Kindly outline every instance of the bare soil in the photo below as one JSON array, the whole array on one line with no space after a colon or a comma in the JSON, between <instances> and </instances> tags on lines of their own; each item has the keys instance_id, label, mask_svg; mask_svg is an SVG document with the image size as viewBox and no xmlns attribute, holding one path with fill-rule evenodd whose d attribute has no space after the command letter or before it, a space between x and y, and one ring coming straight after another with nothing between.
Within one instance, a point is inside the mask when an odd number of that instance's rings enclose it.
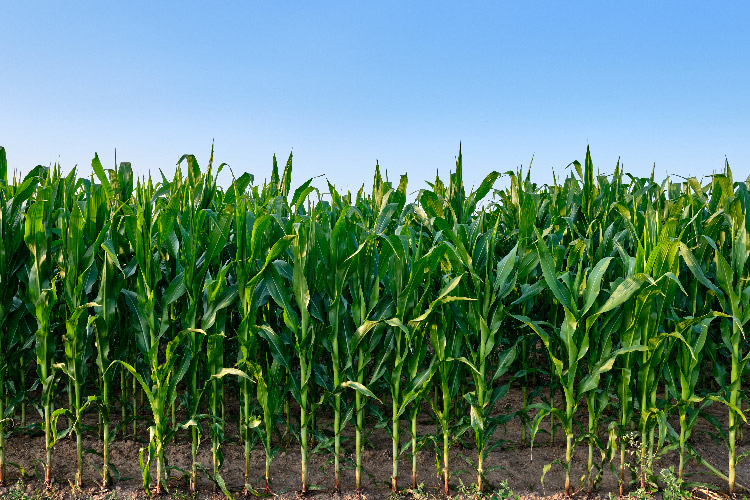
<instances>
[{"instance_id":1,"label":"bare soil","mask_svg":"<svg viewBox=\"0 0 750 500\"><path fill-rule=\"evenodd\" d=\"M485 461L486 479L488 487L496 487L503 479L521 498L560 497L564 484L564 469L555 463L541 482L542 471L545 465L564 458L564 436L559 428L553 445L547 432L538 434L533 449L521 442L522 426L520 418L514 418L504 427L497 430L492 440L503 439L502 444L489 453ZM385 429L377 429L372 433L363 454L363 492L354 493L354 430L351 422L343 432L346 455L343 460L342 485L345 491L340 495L333 492L333 457L328 452L309 456L308 467L309 481L314 487L308 496L321 500L347 500L351 498L378 500L389 498L392 467L391 438ZM143 489L139 461L139 449L146 444L132 440L117 440L111 446L111 462L119 472L120 480L114 482L111 493L99 490L101 457L94 454L85 454L84 491L76 492L70 487L75 475L76 458L75 439L68 437L58 442L53 451L53 472L56 484L48 494L49 498L72 498L125 499L148 498ZM20 487L30 492L43 490L41 463L45 456L43 436L15 434L9 438L6 448L7 462L19 464L30 474L35 476L24 479L17 468L8 467L8 486L0 489L0 497L6 496L12 487ZM286 449L279 452L272 464L272 490L279 498L297 498L301 482L299 446L293 440ZM461 483L468 486L475 482L475 473L469 461L476 458L473 434L469 429L451 449L451 492L461 492ZM167 447L167 458L171 469L170 492L173 498L191 498L183 471L190 469L190 443L185 432ZM725 472L728 456L725 446L710 435L714 429L702 419L698 424L691 443L706 461ZM418 454L418 482L424 484L422 492L441 497L442 473L436 469L436 450L432 443L427 443ZM221 474L232 493L239 494L243 487L244 455L242 446L235 441L222 445L225 458ZM686 465L686 481L705 483L719 490L726 488L724 482L712 475L703 467L692 461ZM618 478L606 464L601 482L597 486L595 496L603 498L619 493ZM589 450L583 442L575 451L571 477L576 490L584 473ZM263 492L265 455L258 442L251 456L255 488ZM436 434L436 428L429 405L423 405L419 420L418 433L423 436ZM411 458L408 449L399 460L399 488L411 488ZM521 409L521 390L514 387L499 405L504 414ZM224 498L207 477L200 477L198 498ZM671 466L676 470L678 458L676 452L669 452L652 464L655 474ZM203 439L198 457L207 468L211 468L210 440ZM750 466L746 463L737 468L737 483L750 486ZM708 408L709 413L722 422L726 421L726 409L716 404ZM101 452L101 444L92 432L84 441L84 447ZM402 424L402 445L410 440L405 420ZM237 414L236 402L227 402L227 415ZM328 419L319 418L317 424L322 430L330 427ZM737 449L738 455L750 448L744 441ZM236 427L226 430L231 441L234 437ZM579 422L586 422L586 411L582 408ZM92 414L87 424L96 426L96 416ZM549 431L548 417L539 428ZM595 461L601 461L600 451L594 450ZM625 457L635 467L635 458L629 454ZM607 441L606 429L602 429L600 439ZM586 496L584 487L576 493L582 497ZM619 470L619 450L614 464Z\"/></svg>"}]
</instances>

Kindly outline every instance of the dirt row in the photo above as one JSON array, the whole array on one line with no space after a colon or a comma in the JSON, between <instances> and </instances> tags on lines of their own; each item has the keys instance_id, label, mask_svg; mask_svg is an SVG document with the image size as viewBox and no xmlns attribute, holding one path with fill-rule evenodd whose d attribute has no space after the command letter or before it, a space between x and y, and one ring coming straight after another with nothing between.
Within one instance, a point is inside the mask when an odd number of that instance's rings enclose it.
<instances>
[{"instance_id":1,"label":"dirt row","mask_svg":"<svg viewBox=\"0 0 750 500\"><path fill-rule=\"evenodd\" d=\"M554 445L550 444L548 434L539 434L532 450L520 442L522 427L519 419L512 419L505 428L499 428L493 437L503 439L502 444L489 453L485 461L487 484L496 489L503 480L517 494L530 498L560 495L564 485L564 469L555 463L541 482L542 472L545 465L564 458L564 440L560 430ZM316 453L309 458L308 472L313 491L310 495L321 500L331 497L385 499L390 497L390 478L392 470L391 441L389 434L381 428L373 432L363 454L363 493L354 493L353 428L351 424L345 429L343 446L347 453L343 460L342 483L344 494L333 494L333 457L328 453ZM145 443L129 440L117 440L111 446L111 461L120 476L109 493L99 491L101 457L92 453L86 454L83 497L110 499L147 498L143 490L138 451ZM19 468L8 467L9 485L19 482L28 492L41 489L42 465L45 456L44 437L17 434L10 437L6 447L6 462L18 464L29 474L36 476L22 480ZM279 451L272 464L272 486L274 494L284 498L296 497L301 484L299 447L293 441L286 450ZM75 476L76 454L74 439L65 438L56 444L53 454L53 472L56 485L50 494L51 498L72 498L82 496L74 494L70 484ZM468 492L475 478L472 462L477 457L470 431L451 449L452 493ZM173 498L189 498L185 472L190 468L191 446L185 434L167 447L167 457L170 468L170 491ZM418 482L423 484L422 493L440 496L442 476L436 465L436 449L429 441L418 454ZM227 443L222 446L225 459L221 474L230 490L239 494L244 484L244 449L239 443ZM711 427L701 421L691 443L705 460L722 470L726 470L727 450L710 435ZM725 484L693 461L686 467L687 481L706 483L721 490ZM251 454L254 484L258 491L263 491L265 455L259 443ZM619 491L617 478L606 464L595 494L604 498ZM576 486L585 472L588 450L583 443L575 452L571 476ZM399 461L399 487L411 488L411 458L407 450ZM426 405L419 419L418 434L435 436L436 428ZM673 451L655 461L652 467L655 474L672 466L676 470L678 457ZM224 498L215 492L213 484L207 477L201 476L197 498ZM737 468L737 483L750 486L750 462ZM211 463L210 441L203 440L198 459L209 468ZM505 410L520 407L520 391L512 390L504 401ZM85 441L85 448L101 453L101 444L93 435ZM710 408L717 418L723 418L723 407ZM636 468L636 458L628 452L627 457L631 467ZM750 449L744 442L738 449L738 454ZM408 439L404 422L402 444ZM7 494L9 487L0 488L0 495ZM595 450L595 460L601 460L600 453ZM614 464L619 468L619 451ZM317 424L322 427L327 423L321 419ZM547 421L541 427L548 429Z\"/></svg>"}]
</instances>

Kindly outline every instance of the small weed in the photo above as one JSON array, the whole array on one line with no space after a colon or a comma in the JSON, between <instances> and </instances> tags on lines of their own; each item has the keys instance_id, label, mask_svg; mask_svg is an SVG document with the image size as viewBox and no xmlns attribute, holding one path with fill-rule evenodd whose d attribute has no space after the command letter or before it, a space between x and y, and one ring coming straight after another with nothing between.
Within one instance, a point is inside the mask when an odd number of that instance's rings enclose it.
<instances>
[{"instance_id":1,"label":"small weed","mask_svg":"<svg viewBox=\"0 0 750 500\"><path fill-rule=\"evenodd\" d=\"M197 493L195 492L187 493L189 492L175 492L170 496L174 500L196 500L197 498Z\"/></svg>"},{"instance_id":2,"label":"small weed","mask_svg":"<svg viewBox=\"0 0 750 500\"><path fill-rule=\"evenodd\" d=\"M471 486L467 486L459 479L458 493L457 498L464 500L517 500L521 497L514 493L511 487L508 485L507 480L503 480L500 484L490 491L480 492L476 484L472 484Z\"/></svg>"},{"instance_id":3,"label":"small weed","mask_svg":"<svg viewBox=\"0 0 750 500\"><path fill-rule=\"evenodd\" d=\"M508 484L507 480L503 480L496 488L493 492L489 498L493 500L520 500L520 495L516 494Z\"/></svg>"},{"instance_id":4,"label":"small weed","mask_svg":"<svg viewBox=\"0 0 750 500\"><path fill-rule=\"evenodd\" d=\"M661 479L664 484L663 496L664 500L671 500L692 499L692 492L683 489L683 481L677 477L672 466L667 469L662 469L660 475Z\"/></svg>"},{"instance_id":5,"label":"small weed","mask_svg":"<svg viewBox=\"0 0 750 500\"><path fill-rule=\"evenodd\" d=\"M2 498L9 500L47 500L50 498L43 489L36 488L32 493L27 493L22 482L18 481L15 485L8 489Z\"/></svg>"},{"instance_id":6,"label":"small weed","mask_svg":"<svg viewBox=\"0 0 750 500\"><path fill-rule=\"evenodd\" d=\"M653 500L653 496L650 492L643 488L639 488L631 492L624 497L629 500Z\"/></svg>"},{"instance_id":7,"label":"small weed","mask_svg":"<svg viewBox=\"0 0 750 500\"><path fill-rule=\"evenodd\" d=\"M654 464L657 459L656 455L652 450L648 450L642 455L641 443L637 432L631 432L625 435L626 448L626 452L633 460L633 462L628 461L625 466L630 470L631 476L639 488L629 495L638 494L637 499L648 498L648 494L658 491L657 477L654 472ZM646 494L646 498L640 495ZM640 484L642 479L643 485Z\"/></svg>"},{"instance_id":8,"label":"small weed","mask_svg":"<svg viewBox=\"0 0 750 500\"><path fill-rule=\"evenodd\" d=\"M389 500L431 500L432 495L425 491L424 483L421 483L415 488L400 491L397 493L392 493Z\"/></svg>"}]
</instances>

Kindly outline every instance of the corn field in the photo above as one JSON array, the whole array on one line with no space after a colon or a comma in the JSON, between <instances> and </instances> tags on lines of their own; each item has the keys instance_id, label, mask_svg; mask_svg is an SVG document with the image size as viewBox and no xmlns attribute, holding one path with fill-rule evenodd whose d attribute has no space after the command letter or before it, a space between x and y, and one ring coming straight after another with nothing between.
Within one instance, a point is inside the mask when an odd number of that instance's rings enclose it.
<instances>
[{"instance_id":1,"label":"corn field","mask_svg":"<svg viewBox=\"0 0 750 500\"><path fill-rule=\"evenodd\" d=\"M499 429L512 418L523 422L522 453L532 455L535 441L559 441L560 455L554 464L537 464L541 478L553 465L565 469L565 482L556 486L569 496L577 486L570 473L576 446L589 450L580 487L593 492L604 474L617 475L621 493L654 480L644 471L634 478L626 474L625 438L636 433L640 457L677 453L680 480L693 469L709 471L730 494L743 488L734 475L747 453L738 453L748 415L748 364L750 352L745 330L750 322L750 180L734 181L729 165L709 177L659 180L628 175L617 163L612 174L597 174L588 149L583 163L572 162L567 177L539 187L524 170L488 174L476 189L466 190L460 149L451 175L409 189L407 175L391 183L376 165L372 189L343 194L329 182L325 193L308 181L292 183L292 156L262 184L245 172L224 189L216 180L226 165L200 167L192 154L180 158L173 177L137 178L128 162L105 169L95 155L90 178L40 165L21 178L9 178L4 148L0 152L0 484L14 468L5 461L7 437L26 428L45 435L44 478L52 483L57 441L75 439L78 473L68 480L82 487L84 452L91 442L101 442L101 486L111 488L117 474L108 449L115 440L141 438L140 462L144 489L157 494L167 491L170 469L165 452L177 439L192 442L192 464L186 474L192 491L204 475L231 498L222 473L223 447L230 439L244 444L246 493L263 494L252 479L265 475L265 493L272 492L273 459L281 447L300 446L300 491L308 491L308 457L314 452L331 454L333 489L360 489L367 436L376 427L392 439L392 491L418 482L417 452L434 443L446 496L454 465L453 445L470 450L477 488L486 490L487 453L499 444ZM709 463L694 446L693 430L700 421L711 426L726 447L727 463ZM502 402L512 387L522 390L523 409L507 414ZM436 422L433 435L419 435L416 418L427 411ZM265 454L265 471L251 470L250 453L260 446ZM347 465L356 470L355 484L342 484L340 470ZM198 451L209 447L212 463L200 463ZM721 407L724 420L709 416L707 407ZM354 441L341 437L346 425L354 426ZM98 417L99 426L82 425L89 415Z\"/></svg>"}]
</instances>

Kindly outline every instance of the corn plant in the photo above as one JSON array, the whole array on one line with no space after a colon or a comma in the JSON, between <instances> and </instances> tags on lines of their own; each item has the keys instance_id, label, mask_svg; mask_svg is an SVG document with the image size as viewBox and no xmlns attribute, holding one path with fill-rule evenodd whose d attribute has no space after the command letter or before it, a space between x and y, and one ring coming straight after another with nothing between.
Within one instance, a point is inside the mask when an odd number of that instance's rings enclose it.
<instances>
[{"instance_id":1,"label":"corn plant","mask_svg":"<svg viewBox=\"0 0 750 500\"><path fill-rule=\"evenodd\" d=\"M241 355L239 367L257 379L259 395L258 399L266 415L265 424L270 427L273 420L267 420L268 416L275 414L274 401L279 389L279 384L269 384L262 369L256 369L258 331L267 325L258 325L258 297L256 290L264 281L265 271L276 260L286 252L292 242L294 235L284 235L283 230L271 214L261 214L256 217L250 209L249 199L243 193L251 180L249 176L238 178L233 184L236 207L234 221L236 253L235 268L238 290L240 322L237 334ZM243 400L242 409L241 429L244 440L245 466L245 491L251 491L252 487L249 482L250 474L250 454L251 450L250 429L257 426L256 419L252 413L250 380L240 379ZM266 479L269 480L272 455L271 434L267 433L264 440L266 448ZM277 350L272 350L275 360L278 356L286 370L290 371L286 355ZM271 329L270 345L275 348L281 348L283 344ZM274 395L269 395L264 389L272 390ZM266 395L260 398L260 392Z\"/></svg>"},{"instance_id":2,"label":"corn plant","mask_svg":"<svg viewBox=\"0 0 750 500\"><path fill-rule=\"evenodd\" d=\"M233 210L227 206L213 207L213 198L216 191L215 178L212 177L213 149L206 174L201 174L197 161L193 155L183 155L178 165L184 160L187 164L188 178L182 189L177 187L168 210L165 214L171 214L172 207L179 205L183 212L176 219L181 250L179 255L186 300L185 315L183 319L183 327L191 332L191 348L194 353L201 353L204 336L196 332L199 311L210 266L214 266L227 241ZM199 412L199 390L202 385L199 380L199 364L201 357L196 355L193 358L188 375L189 417L195 419ZM197 487L199 426L191 426L192 446L192 461L190 477L190 491L197 491ZM171 224L167 223L165 229L169 232ZM212 307L212 304L204 304L204 308ZM214 349L212 354L217 355L218 351ZM215 360L208 360L211 365ZM214 384L221 383L215 379ZM203 229L209 227L208 232Z\"/></svg>"},{"instance_id":3,"label":"corn plant","mask_svg":"<svg viewBox=\"0 0 750 500\"><path fill-rule=\"evenodd\" d=\"M477 488L483 490L484 463L488 442L495 427L490 420L490 415L496 403L510 389L507 384L493 390L493 383L507 372L517 355L516 342L511 343L501 354L495 374L489 374L491 366L490 359L503 341L501 334L504 320L508 312L504 301L514 289L517 278L517 245L506 255L499 260L496 256L495 249L498 236L498 223L492 229L481 234L470 235L468 241L476 242L474 248L465 249L465 243L460 244L466 251L457 252L469 277L465 280L465 296L478 298L470 303L468 318L472 334L465 337L467 342L468 362L473 379L475 390L465 395L470 405L470 421L475 434L477 449ZM481 231L483 219L481 215L472 229L476 232Z\"/></svg>"},{"instance_id":4,"label":"corn plant","mask_svg":"<svg viewBox=\"0 0 750 500\"><path fill-rule=\"evenodd\" d=\"M657 407L657 393L664 364L668 358L668 341L672 338L685 342L679 332L668 333L670 330L666 316L667 308L672 303L677 290L682 287L677 278L679 267L678 255L679 241L675 234L676 225L673 219L668 221L661 228L658 214L649 206L646 212L643 236L637 243L635 262L635 271L651 277L651 283L640 292L639 297L641 304L638 332L640 345L649 346L636 361L638 395L636 400L640 411L639 431L641 435L640 444L641 448L640 453L642 462L649 455L654 453L655 430L657 422L660 426L659 447L663 443L665 414ZM641 468L641 487L645 487L645 469Z\"/></svg>"},{"instance_id":5,"label":"corn plant","mask_svg":"<svg viewBox=\"0 0 750 500\"><path fill-rule=\"evenodd\" d=\"M670 391L674 394L678 411L680 427L679 432L679 453L678 478L683 479L685 457L687 450L687 442L697 421L698 413L693 410L693 405L703 402L704 398L695 393L701 364L703 360L702 352L705 344L710 323L717 317L710 313L702 317L685 319L676 325L677 329L685 339L685 343L677 343L677 362L673 367L667 366L668 373L667 382L670 386Z\"/></svg>"},{"instance_id":6,"label":"corn plant","mask_svg":"<svg viewBox=\"0 0 750 500\"><path fill-rule=\"evenodd\" d=\"M151 466L156 460L156 481L155 494L161 494L166 487L165 474L166 474L165 447L174 437L177 429L170 429L167 410L176 398L176 387L188 370L192 356L186 340L190 331L184 331L166 345L165 358L164 363L158 364L158 352L159 344L154 344L149 354L152 355L149 377L150 383L140 375L134 367L120 360L116 360L112 363L119 363L137 380L145 394L153 415L153 424L149 429L149 446L145 455L143 449L140 450L140 460L143 477L143 486L149 492L152 483L151 474Z\"/></svg>"},{"instance_id":7,"label":"corn plant","mask_svg":"<svg viewBox=\"0 0 750 500\"><path fill-rule=\"evenodd\" d=\"M83 447L81 423L82 415L91 401L82 402L85 396L83 392L88 373L88 362L92 355L93 325L94 318L88 314L89 308L99 304L86 301L94 284L98 272L94 264L96 253L104 238L105 231L98 232L95 224L87 225L75 192L75 186L66 182L64 189L63 209L59 217L59 227L62 237L62 244L58 256L65 308L65 325L66 331L64 336L65 362L57 365L73 384L73 406L69 409L62 408L55 411L53 417L55 423L59 416L65 414L73 424L72 429L76 436L77 459L76 486L81 487L83 483ZM87 213L96 212L98 207L94 205L94 197L90 196L86 205Z\"/></svg>"},{"instance_id":8,"label":"corn plant","mask_svg":"<svg viewBox=\"0 0 750 500\"><path fill-rule=\"evenodd\" d=\"M265 454L265 493L271 493L271 465L277 450L272 444L273 431L283 402L285 377L286 373L285 368L275 359L271 361L266 360L265 366L253 364L253 374L256 380L257 388L257 400L263 411L263 426L255 425L257 429L262 429L262 438ZM272 338L278 338L274 333Z\"/></svg>"},{"instance_id":9,"label":"corn plant","mask_svg":"<svg viewBox=\"0 0 750 500\"><path fill-rule=\"evenodd\" d=\"M359 384L364 385L366 369L378 351L383 337L383 328L376 314L376 309L380 303L380 282L378 272L378 254L374 238L368 238L360 246L360 250L350 258L355 260L352 272L350 273L348 286L351 296L352 320L356 329L348 344L348 358L347 366L351 365L355 374L352 378ZM355 396L355 489L361 490L362 451L365 417L365 407L362 392L356 391ZM380 362L371 375L368 385L373 385L385 372L385 357Z\"/></svg>"},{"instance_id":10,"label":"corn plant","mask_svg":"<svg viewBox=\"0 0 750 500\"><path fill-rule=\"evenodd\" d=\"M618 355L642 349L639 345L623 347L606 355L595 364L588 374L577 379L579 364L589 350L590 330L597 317L615 307L626 298L616 288L609 299L599 309L594 309L601 290L602 280L613 258L607 257L596 262L588 262L583 247L578 246L579 255L568 256L568 266L574 268L558 276L553 257L541 234L537 232L537 248L545 282L565 311L565 317L555 336L550 336L541 325L519 316L519 319L528 325L539 335L555 365L555 375L560 379L565 399L565 413L544 403L536 404L539 409L532 430L532 440L542 418L552 413L561 421L566 437L566 452L563 464L566 472L565 483L565 494L570 495L570 466L575 443L573 416L582 397L598 387L601 375L611 370ZM555 344L559 345L562 359L557 358Z\"/></svg>"},{"instance_id":11,"label":"corn plant","mask_svg":"<svg viewBox=\"0 0 750 500\"><path fill-rule=\"evenodd\" d=\"M179 275L166 285L162 283L157 252L152 249L159 241L155 234L159 226L161 213L154 213L152 204L153 188L150 181L145 185L136 188L136 210L124 218L129 239L135 249L137 268L137 291L123 290L127 301L137 320L135 325L137 346L146 360L144 373L139 373L134 366L121 360L113 361L124 367L134 378L143 390L152 413L153 424L149 429L149 444L145 461L143 448L141 452L141 464L144 488L149 489L151 485L151 465L156 459L156 494L161 493L165 483L166 466L164 448L173 438L176 431L169 426L168 410L176 398L176 386L186 374L193 357L193 351L184 345L185 339L196 331L185 330L166 344L166 357L162 363L159 354L161 344L160 339L167 330L169 306L178 300L185 292L183 277ZM195 422L187 422L191 428Z\"/></svg>"},{"instance_id":12,"label":"corn plant","mask_svg":"<svg viewBox=\"0 0 750 500\"><path fill-rule=\"evenodd\" d=\"M334 489L340 491L341 430L348 420L342 420L342 388L351 388L355 390L358 398L376 396L356 377L349 377L347 368L352 364L353 354L358 351L360 342L374 324L365 320L353 334L346 331L347 319L351 314L344 298L344 291L358 255L368 244L367 240L357 248L353 248L357 241L354 225L353 216L356 212L345 209L339 212L333 211L330 215L330 219L317 226L316 233L318 240L316 247L318 254L316 276L326 276L325 268L329 271L323 285L326 297L327 320L330 327L327 332L331 358L334 420L333 424L334 462ZM338 194L333 186L329 185L330 192L335 200L339 199ZM324 240L328 244L321 244Z\"/></svg>"},{"instance_id":13,"label":"corn plant","mask_svg":"<svg viewBox=\"0 0 750 500\"><path fill-rule=\"evenodd\" d=\"M399 345L393 352L399 374L410 359L409 350L420 356L420 349L412 349L413 339L424 329L434 352L433 359L426 371L415 377L405 393L400 394L400 380L394 380L395 374L391 374L391 392L401 401L398 406L394 402L393 427L394 453L394 481L391 487L396 488L398 457L398 439L401 414L419 397L432 377L436 375L440 383L441 407L436 404L432 405L442 431L442 453L444 488L448 494L449 464L449 450L452 443L452 424L450 412L453 399L459 389L459 371L465 359L462 355L461 338L448 329L456 324L444 319L451 314L446 305L455 301L474 300L452 294L460 284L463 274L450 279L429 277L423 286L424 269L434 269L451 249L443 244L433 248L414 262L411 268L407 285L397 296L397 316L385 322L402 336L402 350L399 361ZM434 295L429 294L437 285L440 291Z\"/></svg>"},{"instance_id":14,"label":"corn plant","mask_svg":"<svg viewBox=\"0 0 750 500\"><path fill-rule=\"evenodd\" d=\"M486 438L485 428L489 423L488 418L494 404L509 387L499 388L494 394L490 385L505 372L516 357L515 343L503 356L497 371L490 382L489 394L487 389L488 363L494 349L500 342L501 323L506 314L502 300L514 290L517 277L515 272L517 245L503 260L497 261L495 255L499 237L498 233L500 217L496 217L494 226L490 231L485 230L485 219L483 214L471 221L476 207L490 191L499 174L495 172L490 173L476 190L467 197L464 190L462 175L462 157L460 149L455 174L451 175L450 186L446 191L438 180L432 186L435 191L424 191L420 197L427 215L431 217L443 238L455 247L456 267L466 272L467 277L462 294L477 299L470 303L467 318L470 329L465 336L470 360L463 360L471 369L475 390L466 395L471 409L470 421L474 430L478 450L477 471L478 488L482 490L482 480L484 473L484 457L486 453ZM448 491L447 465L444 480L446 495ZM436 338L432 346L437 341L442 349L442 343ZM451 228L449 220L457 222ZM444 407L440 414L446 413L448 408ZM443 453L447 458L447 447Z\"/></svg>"},{"instance_id":15,"label":"corn plant","mask_svg":"<svg viewBox=\"0 0 750 500\"><path fill-rule=\"evenodd\" d=\"M45 483L49 486L52 482L52 448L54 444L53 419L54 403L53 399L56 377L54 358L56 347L56 337L53 333L51 323L53 308L58 303L57 280L53 265L52 235L53 217L58 192L59 176L56 169L44 180L44 187L37 190L36 200L26 213L24 240L32 255L29 272L28 293L28 302L33 309L38 327L35 335L36 345L37 373L40 379L42 388L41 402L43 413L46 451L45 474Z\"/></svg>"},{"instance_id":16,"label":"corn plant","mask_svg":"<svg viewBox=\"0 0 750 500\"><path fill-rule=\"evenodd\" d=\"M204 308L201 324L201 329L207 333L207 345L206 349L208 368L210 433L212 449L212 462L213 469L212 478L222 490L226 490L225 482L220 475L220 469L223 462L223 454L221 447L224 437L225 422L222 417L223 397L223 376L230 374L237 374L244 378L248 376L242 372L228 371L224 364L224 341L226 337L227 309L235 302L237 295L237 285L227 286L227 274L230 268L229 264L222 266L218 276L214 280L207 274L203 300Z\"/></svg>"},{"instance_id":17,"label":"corn plant","mask_svg":"<svg viewBox=\"0 0 750 500\"><path fill-rule=\"evenodd\" d=\"M745 284L748 278L748 247L749 241L746 204L748 198L746 186L741 192L742 196L724 200L725 206L723 217L722 238L726 240L725 248L720 248L715 241L706 235L703 236L713 250L713 260L717 285L709 279L687 247L681 246L682 255L694 276L714 295L721 309L730 318L722 321L721 336L723 344L730 353L731 370L729 384L714 399L728 407L728 437L727 442L729 450L728 483L729 491L734 493L736 478L736 465L744 456L737 457L736 452L737 430L742 421L746 421L740 400L742 376L750 354L743 353L744 340L743 335L744 327L750 320L750 307L745 289ZM691 186L701 194L700 185L696 182ZM726 179L731 187L731 171Z\"/></svg>"},{"instance_id":18,"label":"corn plant","mask_svg":"<svg viewBox=\"0 0 750 500\"><path fill-rule=\"evenodd\" d=\"M680 183L627 175L618 162L612 175L596 174L588 149L583 163L573 162L566 178L537 187L528 168L508 173L509 186L495 187L501 175L491 171L474 190L465 189L461 149L447 185L438 176L410 202L406 174L392 184L377 162L372 190L343 194L329 182L327 194L319 191L311 178L292 190L292 155L281 170L274 157L270 179L258 185L249 173L233 179L228 189L221 188L212 152L204 172L193 155L182 156L172 178L134 180L128 163L105 170L96 154L92 161L93 177L38 166L23 178L8 178L4 148L0 148L0 482L6 479L6 439L19 414L22 427L30 394L39 394L45 442L45 481L53 481L53 445L64 436L76 436L76 485L82 485L83 454L89 439L103 439L102 487L119 477L109 447L127 425L127 438L141 439L140 430L150 431L140 457L144 488L164 492L170 469L165 450L180 432L188 434L192 456L186 475L194 491L201 471L230 499L222 461L231 430L225 409L226 390L237 388L240 401L239 430L245 455L244 492L254 494L250 455L257 438L265 451L265 491L271 494L273 457L295 434L301 446L302 492L309 491L308 464L311 453L330 453L333 487L339 491L347 451L354 451L355 487L361 489L367 436L385 426L392 443L391 490L397 492L400 457L411 453L411 485L418 486L418 452L427 442L435 445L436 468L446 495L454 466L451 447L473 431L477 490L485 490L489 451L507 441L495 438L496 429L513 418L520 420L520 445L537 442L542 421L549 417L549 440L554 446L556 429L565 433L565 492L570 495L573 452L580 443L589 446L582 483L591 495L608 462L614 472L616 447L620 445L620 493L625 494L626 438L632 435L642 488L655 484L648 461L674 449L679 453L678 482L691 472L687 457L725 482L732 493L741 488L737 467L747 455L736 449L746 420L747 325L750 320L748 182L735 182L728 165L704 184L692 177ZM714 427L730 451L727 471L706 460L690 440L702 420ZM520 408L498 415L497 406L512 385L520 383ZM428 403L433 409L435 432L418 435L417 417ZM99 433L85 432L83 412L98 409ZM210 442L211 464L198 462L199 442ZM705 410L717 402L728 408L725 421ZM348 450L344 428L353 421L354 450ZM37 376L27 384L27 366L36 359ZM111 414L119 401L120 422L113 431ZM299 426L291 414L292 398L300 405ZM56 388L67 384L67 402ZM602 438L609 417L609 439Z\"/></svg>"},{"instance_id":19,"label":"corn plant","mask_svg":"<svg viewBox=\"0 0 750 500\"><path fill-rule=\"evenodd\" d=\"M439 383L439 393L442 406L435 403L432 406L442 432L442 467L444 492L447 497L449 493L450 465L449 454L452 443L454 422L451 411L453 399L457 397L460 387L458 383L462 366L461 361L463 357L460 333L456 329L455 323L452 319L448 307L443 307L441 311L429 321L429 335L430 343L435 352L436 375ZM454 278L441 292L441 299L458 284ZM441 324L450 324L452 328L444 328Z\"/></svg>"},{"instance_id":20,"label":"corn plant","mask_svg":"<svg viewBox=\"0 0 750 500\"><path fill-rule=\"evenodd\" d=\"M112 213L113 220L107 229L107 235L101 246L101 275L99 285L99 289L94 308L96 313L94 323L96 354L96 363L99 374L101 390L100 410L103 422L103 450L102 487L106 489L110 483L110 460L109 447L117 432L110 434L110 395L112 388L113 372L108 370L110 363L110 353L117 326L118 298L124 284L124 277L117 253L120 238L118 228L120 217ZM120 425L124 428L125 417Z\"/></svg>"},{"instance_id":21,"label":"corn plant","mask_svg":"<svg viewBox=\"0 0 750 500\"><path fill-rule=\"evenodd\" d=\"M5 452L6 424L10 422L5 405L7 394L6 376L14 361L19 359L12 354L21 350L19 344L23 341L18 326L20 320L26 311L22 306L22 299L19 295L19 281L17 277L28 258L28 251L24 244L24 227L23 214L26 203L33 194L39 181L36 169L27 175L19 185L9 185L7 175L7 163L5 149L0 146L0 484L4 484L6 471Z\"/></svg>"},{"instance_id":22,"label":"corn plant","mask_svg":"<svg viewBox=\"0 0 750 500\"><path fill-rule=\"evenodd\" d=\"M448 296L459 283L460 276L447 284L435 300L428 302L430 298L422 284L425 277L425 270L438 263L448 249L444 246L432 249L409 265L412 261L407 258L406 249L419 246L417 242L410 244L408 235L394 236L384 239L384 248L381 259L386 263L388 286L391 299L395 304L395 315L384 322L391 327L385 342L387 346L385 354L391 364L388 380L392 401L392 412L393 472L391 480L393 492L398 491L397 481L398 475L398 460L400 453L400 420L408 404L416 399L423 387L413 387L409 393L402 394L401 387L402 373L407 361L412 338L439 305L455 299ZM379 225L387 211L387 205L379 217Z\"/></svg>"},{"instance_id":23,"label":"corn plant","mask_svg":"<svg viewBox=\"0 0 750 500\"><path fill-rule=\"evenodd\" d=\"M333 387L337 388L342 382L343 361L347 358L343 355L344 346L342 340L342 327L348 312L343 300L343 291L352 260L347 259L349 252L348 226L347 212L342 212L331 228L329 224L322 224L315 233L329 244L326 246L318 246L323 252L320 263L329 270L327 282L325 286L328 298L328 323L330 327L328 334L330 349L333 378ZM338 492L341 488L340 480L341 432L342 425L341 416L341 395L337 394L334 398L333 405L334 420L333 424L334 440L334 489Z\"/></svg>"},{"instance_id":24,"label":"corn plant","mask_svg":"<svg viewBox=\"0 0 750 500\"><path fill-rule=\"evenodd\" d=\"M308 287L308 275L310 267L308 263L315 243L315 223L308 228L300 223L295 223L295 237L292 244L294 258L291 294L275 266L267 266L264 272L264 280L274 301L283 309L285 326L294 334L294 349L299 362L299 377L293 388L293 394L300 406L300 424L301 476L302 492L308 492L307 461L309 448L308 435L309 418L312 412L312 402L308 396L311 383L314 344L316 333L312 325L310 311L310 291ZM292 294L299 312L294 309L289 299Z\"/></svg>"}]
</instances>

